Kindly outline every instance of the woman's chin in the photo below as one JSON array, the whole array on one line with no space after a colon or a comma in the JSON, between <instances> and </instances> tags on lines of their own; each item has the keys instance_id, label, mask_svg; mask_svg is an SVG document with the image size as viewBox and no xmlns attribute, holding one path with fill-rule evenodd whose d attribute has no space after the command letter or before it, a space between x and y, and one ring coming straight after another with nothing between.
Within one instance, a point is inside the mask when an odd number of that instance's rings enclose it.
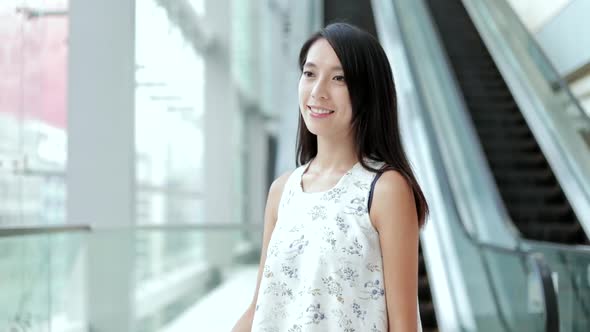
<instances>
[{"instance_id":1,"label":"woman's chin","mask_svg":"<svg viewBox=\"0 0 590 332\"><path fill-rule=\"evenodd\" d=\"M330 132L327 130L315 129L317 130L309 129L310 133L311 133L319 138L320 137L323 139L337 139L338 135L334 135L334 133Z\"/></svg>"},{"instance_id":2,"label":"woman's chin","mask_svg":"<svg viewBox=\"0 0 590 332\"><path fill-rule=\"evenodd\" d=\"M311 133L317 136L325 136L327 135L327 131L321 126L315 125L306 125L306 126L310 133Z\"/></svg>"}]
</instances>

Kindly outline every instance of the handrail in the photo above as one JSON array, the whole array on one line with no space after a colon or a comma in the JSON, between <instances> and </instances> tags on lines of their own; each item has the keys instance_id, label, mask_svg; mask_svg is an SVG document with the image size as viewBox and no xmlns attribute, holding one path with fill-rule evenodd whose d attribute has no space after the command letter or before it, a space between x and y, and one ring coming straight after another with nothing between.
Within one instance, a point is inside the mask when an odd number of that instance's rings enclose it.
<instances>
[{"instance_id":1,"label":"handrail","mask_svg":"<svg viewBox=\"0 0 590 332\"><path fill-rule=\"evenodd\" d=\"M582 254L590 256L590 246L582 245L567 245L559 243L547 242L540 241L536 240L527 240L522 241L524 246L530 246L544 248L562 252L566 252L578 254Z\"/></svg>"},{"instance_id":2,"label":"handrail","mask_svg":"<svg viewBox=\"0 0 590 332\"><path fill-rule=\"evenodd\" d=\"M541 277L542 293L544 297L545 312L547 313L545 324L545 331L559 331L559 319L558 300L554 286L550 268L540 254L534 254L530 256L532 263L532 267L535 273Z\"/></svg>"},{"instance_id":3,"label":"handrail","mask_svg":"<svg viewBox=\"0 0 590 332\"><path fill-rule=\"evenodd\" d=\"M34 225L14 226L0 227L0 237L11 237L28 235L76 232L116 231L175 231L198 230L208 231L213 230L236 230L257 231L263 228L261 224L249 223L196 223L192 224L176 223L169 223L167 224L148 224L124 226L117 225L81 224L47 225L49 226Z\"/></svg>"},{"instance_id":4,"label":"handrail","mask_svg":"<svg viewBox=\"0 0 590 332\"><path fill-rule=\"evenodd\" d=\"M44 226L34 225L16 226L0 227L0 237L11 237L25 235L50 234L60 233L75 232L89 232L93 229L90 225L86 224L67 224L63 225L56 225Z\"/></svg>"},{"instance_id":5,"label":"handrail","mask_svg":"<svg viewBox=\"0 0 590 332\"><path fill-rule=\"evenodd\" d=\"M581 245L573 247L569 247L564 245L552 243L528 240L524 243L533 250L548 253L552 253L556 255L560 265L566 270L566 277L573 289L573 296L576 298L581 310L585 313L586 317L590 317L590 300L587 293L585 297L580 289L584 283L586 284L585 278L581 278L573 273L571 267L575 268L576 266L566 262L568 258L579 256L590 257L590 247Z\"/></svg>"},{"instance_id":6,"label":"handrail","mask_svg":"<svg viewBox=\"0 0 590 332\"><path fill-rule=\"evenodd\" d=\"M132 230L141 231L182 231L191 230L200 231L223 230L237 230L256 231L264 229L262 224L248 223L193 223L195 224L187 223L166 223L164 224L146 224L126 226L110 225L103 226L93 225L93 229L97 231L110 231L125 230L134 231Z\"/></svg>"}]
</instances>

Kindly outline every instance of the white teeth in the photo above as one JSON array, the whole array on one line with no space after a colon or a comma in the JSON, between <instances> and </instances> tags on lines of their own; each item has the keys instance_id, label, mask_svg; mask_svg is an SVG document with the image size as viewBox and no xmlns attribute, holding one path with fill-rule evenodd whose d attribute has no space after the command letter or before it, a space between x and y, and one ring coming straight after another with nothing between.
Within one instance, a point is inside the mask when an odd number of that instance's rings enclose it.
<instances>
[{"instance_id":1,"label":"white teeth","mask_svg":"<svg viewBox=\"0 0 590 332\"><path fill-rule=\"evenodd\" d=\"M324 114L331 113L334 111L324 109L320 109L312 108L310 106L310 110L314 113L319 114Z\"/></svg>"}]
</instances>

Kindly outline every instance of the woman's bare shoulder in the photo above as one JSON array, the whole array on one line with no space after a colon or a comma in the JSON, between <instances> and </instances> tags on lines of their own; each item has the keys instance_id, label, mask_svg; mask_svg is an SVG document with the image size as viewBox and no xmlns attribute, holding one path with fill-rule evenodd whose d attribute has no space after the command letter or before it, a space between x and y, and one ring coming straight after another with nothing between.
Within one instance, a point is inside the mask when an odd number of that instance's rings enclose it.
<instances>
[{"instance_id":1,"label":"woman's bare shoulder","mask_svg":"<svg viewBox=\"0 0 590 332\"><path fill-rule=\"evenodd\" d=\"M407 221L411 224L415 223L416 215L416 210L413 191L408 181L400 172L393 170L386 170L377 181L375 186L373 202L370 213L375 227L379 229L385 224L399 225L400 222Z\"/></svg>"},{"instance_id":2,"label":"woman's bare shoulder","mask_svg":"<svg viewBox=\"0 0 590 332\"><path fill-rule=\"evenodd\" d=\"M267 223L271 222L274 226L278 213L278 209L284 188L289 178L293 171L288 171L283 174L275 179L272 183L269 190L267 199L266 210L265 215L266 215L265 219Z\"/></svg>"},{"instance_id":3,"label":"woman's bare shoulder","mask_svg":"<svg viewBox=\"0 0 590 332\"><path fill-rule=\"evenodd\" d=\"M293 170L284 173L275 179L272 183L269 190L268 197L268 201L273 203L274 206L278 205L286 184L290 176L293 172Z\"/></svg>"},{"instance_id":4,"label":"woman's bare shoulder","mask_svg":"<svg viewBox=\"0 0 590 332\"><path fill-rule=\"evenodd\" d=\"M269 192L270 194L274 193L278 193L279 195L280 196L290 176L293 172L293 170L284 173L275 179L272 183Z\"/></svg>"}]
</instances>

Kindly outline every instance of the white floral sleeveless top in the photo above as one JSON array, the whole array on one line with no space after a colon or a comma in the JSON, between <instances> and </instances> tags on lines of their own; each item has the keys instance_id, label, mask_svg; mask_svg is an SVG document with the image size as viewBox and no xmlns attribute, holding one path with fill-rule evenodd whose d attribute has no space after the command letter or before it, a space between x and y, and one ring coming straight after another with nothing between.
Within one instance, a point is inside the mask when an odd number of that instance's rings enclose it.
<instances>
[{"instance_id":1,"label":"white floral sleeveless top","mask_svg":"<svg viewBox=\"0 0 590 332\"><path fill-rule=\"evenodd\" d=\"M344 175L332 189L322 192L304 193L300 180L309 163L297 168L290 176L285 185L279 205L277 222L270 240L253 320L252 332L301 332L306 331L387 332L388 325L383 278L382 259L379 237L369 218L368 203L371 186L376 174L365 169L358 163ZM366 159L366 163L375 168L380 169L384 164Z\"/></svg>"}]
</instances>

